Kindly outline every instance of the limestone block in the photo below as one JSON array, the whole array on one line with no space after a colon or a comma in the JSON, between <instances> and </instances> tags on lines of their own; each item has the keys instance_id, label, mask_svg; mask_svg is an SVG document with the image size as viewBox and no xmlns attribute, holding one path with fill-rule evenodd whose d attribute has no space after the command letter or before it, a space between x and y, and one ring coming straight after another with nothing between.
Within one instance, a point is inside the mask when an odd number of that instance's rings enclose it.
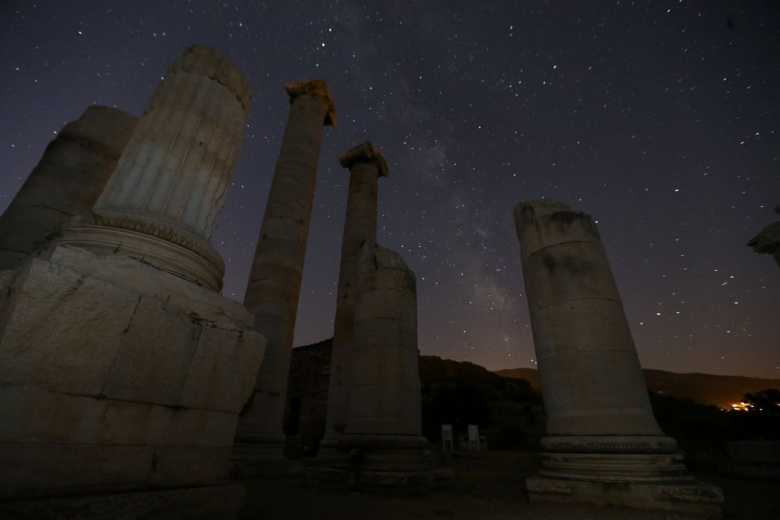
<instances>
[{"instance_id":1,"label":"limestone block","mask_svg":"<svg viewBox=\"0 0 780 520\"><path fill-rule=\"evenodd\" d=\"M66 443L94 444L109 441L124 444L140 444L148 438L149 418L150 406L131 403L121 403L129 413L130 418L118 424L115 420L115 414L109 412L111 401L87 397L43 391L33 387L7 386L0 389L0 408L4 412L0 417L0 443L12 443L16 442L57 444ZM120 436L111 435L113 426L121 426Z\"/></svg>"},{"instance_id":2,"label":"limestone block","mask_svg":"<svg viewBox=\"0 0 780 520\"><path fill-rule=\"evenodd\" d=\"M153 486L171 486L211 485L224 482L230 473L230 457L232 446L220 447L165 446L156 448L154 452L154 465L149 476L149 484Z\"/></svg>"},{"instance_id":3,"label":"limestone block","mask_svg":"<svg viewBox=\"0 0 780 520\"><path fill-rule=\"evenodd\" d=\"M189 409L172 409L166 429L160 437L156 439L155 445L166 446L181 446L217 448L228 448L232 446L238 418L237 414Z\"/></svg>"},{"instance_id":4,"label":"limestone block","mask_svg":"<svg viewBox=\"0 0 780 520\"><path fill-rule=\"evenodd\" d=\"M240 303L225 297L213 291L131 258L120 255L101 255L82 248L59 244L53 245L42 253L41 257L76 270L84 275L105 281L135 293L160 299L180 308L196 314L200 319L210 321L223 328L251 328L255 317Z\"/></svg>"},{"instance_id":5,"label":"limestone block","mask_svg":"<svg viewBox=\"0 0 780 520\"><path fill-rule=\"evenodd\" d=\"M103 392L107 398L174 406L178 403L201 330L201 325L179 309L167 306L161 301L153 298L141 297L121 341L121 346Z\"/></svg>"},{"instance_id":6,"label":"limestone block","mask_svg":"<svg viewBox=\"0 0 780 520\"><path fill-rule=\"evenodd\" d=\"M33 258L16 277L11 287L11 292L0 312L0 382L8 384L21 382L50 390L83 395L98 395L102 392L121 345L122 339L139 300L138 296L113 285L81 274L67 267Z\"/></svg>"},{"instance_id":7,"label":"limestone block","mask_svg":"<svg viewBox=\"0 0 780 520\"><path fill-rule=\"evenodd\" d=\"M79 396L42 391L34 388L17 386L0 388L0 410L5 411L0 417L0 443L96 444L111 445L169 445L225 447L231 445L238 415L232 414Z\"/></svg>"},{"instance_id":8,"label":"limestone block","mask_svg":"<svg viewBox=\"0 0 780 520\"><path fill-rule=\"evenodd\" d=\"M265 352L266 340L262 335L252 331L227 330L204 324L189 370L182 394L179 402L179 406L204 410L212 410L238 414L254 389L256 376Z\"/></svg>"},{"instance_id":9,"label":"limestone block","mask_svg":"<svg viewBox=\"0 0 780 520\"><path fill-rule=\"evenodd\" d=\"M120 446L30 443L5 443L0 446L0 499L16 499L39 496L49 496L68 493L79 493L135 489L146 486L153 463L154 448L139 446Z\"/></svg>"}]
</instances>

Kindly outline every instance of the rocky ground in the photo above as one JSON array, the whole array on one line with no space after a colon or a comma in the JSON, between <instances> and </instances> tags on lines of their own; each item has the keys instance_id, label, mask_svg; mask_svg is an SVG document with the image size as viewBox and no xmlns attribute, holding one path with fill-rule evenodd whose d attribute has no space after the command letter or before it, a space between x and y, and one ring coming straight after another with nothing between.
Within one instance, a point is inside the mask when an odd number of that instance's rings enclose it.
<instances>
[{"instance_id":1,"label":"rocky ground","mask_svg":"<svg viewBox=\"0 0 780 520\"><path fill-rule=\"evenodd\" d=\"M312 489L298 479L262 480L246 480L247 496L240 520L270 519L279 520L394 520L398 519L539 520L563 519L584 520L702 520L700 516L673 512L584 505L530 504L524 486L524 478L534 472L538 463L536 454L520 452L494 452L485 455L454 458L449 464L456 472L451 487L423 496L401 497L374 496L356 493ZM729 478L710 474L697 474L697 478L719 485L725 494L724 518L728 520L768 520L780 518L780 482Z\"/></svg>"}]
</instances>

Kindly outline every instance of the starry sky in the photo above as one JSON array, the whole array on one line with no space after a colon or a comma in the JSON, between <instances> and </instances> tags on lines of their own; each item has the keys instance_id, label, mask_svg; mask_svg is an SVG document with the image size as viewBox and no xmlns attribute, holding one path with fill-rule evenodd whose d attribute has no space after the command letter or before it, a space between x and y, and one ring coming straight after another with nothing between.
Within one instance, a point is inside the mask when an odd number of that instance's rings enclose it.
<instances>
[{"instance_id":1,"label":"starry sky","mask_svg":"<svg viewBox=\"0 0 780 520\"><path fill-rule=\"evenodd\" d=\"M8 204L57 132L91 104L111 105L139 116L168 65L195 42L217 47L242 69L254 91L247 130L214 244L228 264L224 294L241 301L289 108L284 82L323 77L327 80L337 107L338 126L325 128L296 333L296 346L331 337L349 172L338 165L337 154L370 139L389 161L390 177L380 180L378 242L401 253L418 278L419 340L422 353L478 363L490 369L536 366L512 210L519 201L547 196L594 215L615 275L642 365L652 369L780 378L780 269L769 255L757 255L744 244L778 217L772 209L780 203L780 3L774 0L523 1L216 1L2 0L0 8L0 212Z\"/></svg>"}]
</instances>

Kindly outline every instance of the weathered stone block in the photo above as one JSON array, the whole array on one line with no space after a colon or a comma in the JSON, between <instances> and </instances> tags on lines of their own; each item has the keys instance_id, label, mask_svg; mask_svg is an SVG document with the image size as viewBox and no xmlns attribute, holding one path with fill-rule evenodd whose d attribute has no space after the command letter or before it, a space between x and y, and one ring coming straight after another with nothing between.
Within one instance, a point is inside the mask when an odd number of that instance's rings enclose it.
<instances>
[{"instance_id":1,"label":"weathered stone block","mask_svg":"<svg viewBox=\"0 0 780 520\"><path fill-rule=\"evenodd\" d=\"M155 444L166 446L231 447L236 428L238 418L237 414L187 409L173 409L166 429L160 437L155 440Z\"/></svg>"},{"instance_id":2,"label":"weathered stone block","mask_svg":"<svg viewBox=\"0 0 780 520\"><path fill-rule=\"evenodd\" d=\"M189 370L182 394L178 406L238 414L253 391L257 370L263 358L266 342L260 334L252 331L226 330L204 324Z\"/></svg>"},{"instance_id":3,"label":"weathered stone block","mask_svg":"<svg viewBox=\"0 0 780 520\"><path fill-rule=\"evenodd\" d=\"M0 499L18 499L27 497L50 496L61 494L108 491L139 488L146 484L153 461L153 448L138 446L119 446L64 444L20 443L2 443L0 447Z\"/></svg>"},{"instance_id":4,"label":"weathered stone block","mask_svg":"<svg viewBox=\"0 0 780 520\"><path fill-rule=\"evenodd\" d=\"M186 409L125 401L103 399L48 392L29 387L5 387L0 390L0 410L5 411L0 417L0 443L13 443L84 444L214 446L224 447L231 446L238 414Z\"/></svg>"},{"instance_id":5,"label":"weathered stone block","mask_svg":"<svg viewBox=\"0 0 780 520\"><path fill-rule=\"evenodd\" d=\"M213 291L129 257L121 255L99 255L82 248L60 244L54 244L42 253L46 260L71 268L86 276L110 283L133 293L156 298L166 302L172 306L197 314L200 319L214 322L223 328L251 328L255 317L240 303L225 297Z\"/></svg>"},{"instance_id":6,"label":"weathered stone block","mask_svg":"<svg viewBox=\"0 0 780 520\"><path fill-rule=\"evenodd\" d=\"M37 259L32 259L14 280L0 314L0 383L22 383L54 391L86 395L99 395L103 389L120 347L124 333L140 297L108 283L81 274L66 267Z\"/></svg>"},{"instance_id":7,"label":"weathered stone block","mask_svg":"<svg viewBox=\"0 0 780 520\"><path fill-rule=\"evenodd\" d=\"M160 300L142 296L121 339L121 346L103 392L107 398L174 406L179 401L201 331L200 324L180 309L166 305Z\"/></svg>"}]
</instances>

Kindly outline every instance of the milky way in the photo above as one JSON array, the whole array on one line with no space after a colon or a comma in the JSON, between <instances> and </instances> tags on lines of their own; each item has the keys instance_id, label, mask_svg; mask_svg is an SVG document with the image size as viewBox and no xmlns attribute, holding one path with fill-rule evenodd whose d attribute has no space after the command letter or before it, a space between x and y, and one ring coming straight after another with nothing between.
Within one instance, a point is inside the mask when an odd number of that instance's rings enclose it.
<instances>
[{"instance_id":1,"label":"milky way","mask_svg":"<svg viewBox=\"0 0 780 520\"><path fill-rule=\"evenodd\" d=\"M91 104L109 105L139 115L167 67L188 46L198 42L219 48L245 73L254 91L248 126L215 243L228 264L224 294L241 301L288 112L284 82L322 77L328 81L337 107L338 127L325 129L295 343L308 344L331 336L348 176L336 161L339 153L367 139L375 143L389 162L390 177L380 180L379 242L402 253L418 278L421 353L480 363L492 369L534 365L534 353L512 210L518 201L547 196L592 214L600 227L643 366L670 370L780 378L780 270L770 256L756 254L744 244L778 216L772 210L780 201L780 8L777 1L667 1L387 2L119 1L33 2L25 0L0 3L0 211L6 207L57 131Z\"/></svg>"}]
</instances>

